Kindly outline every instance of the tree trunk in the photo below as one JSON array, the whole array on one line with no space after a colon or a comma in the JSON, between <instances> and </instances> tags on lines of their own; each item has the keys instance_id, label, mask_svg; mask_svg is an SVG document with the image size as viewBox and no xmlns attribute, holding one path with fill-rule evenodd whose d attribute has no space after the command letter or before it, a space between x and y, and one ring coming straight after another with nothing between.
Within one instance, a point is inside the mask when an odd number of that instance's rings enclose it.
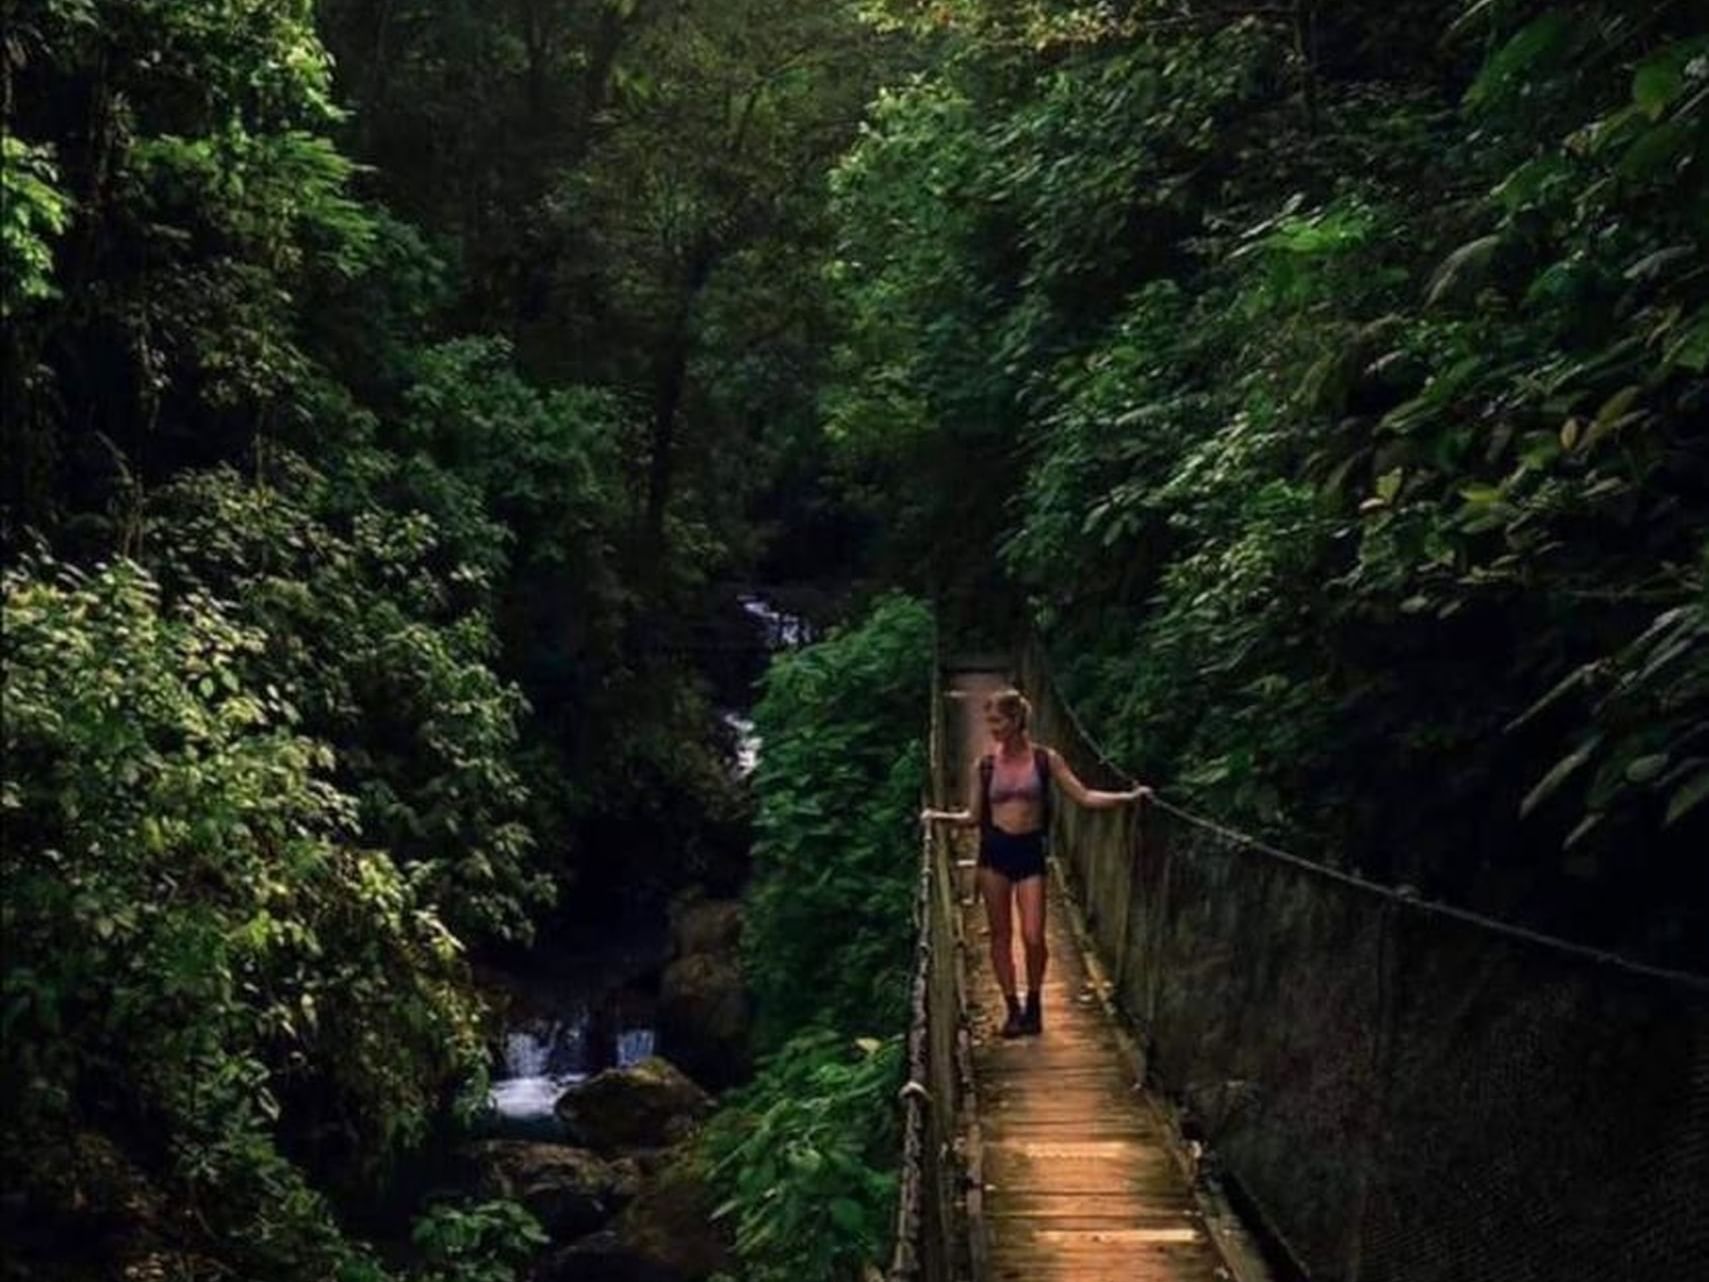
<instances>
[{"instance_id":1,"label":"tree trunk","mask_svg":"<svg viewBox=\"0 0 1709 1282\"><path fill-rule=\"evenodd\" d=\"M695 304L717 261L718 250L710 234L702 231L689 257L679 300L655 366L653 412L650 432L647 488L643 522L643 546L648 564L662 564L665 547L664 519L674 482L677 427L688 376L687 366L692 351Z\"/></svg>"},{"instance_id":2,"label":"tree trunk","mask_svg":"<svg viewBox=\"0 0 1709 1282\"><path fill-rule=\"evenodd\" d=\"M686 314L679 314L676 331L670 336L655 365L653 414L649 439L649 464L643 527L643 541L650 559L664 548L663 523L673 478L676 425L687 374L687 360L690 346Z\"/></svg>"}]
</instances>

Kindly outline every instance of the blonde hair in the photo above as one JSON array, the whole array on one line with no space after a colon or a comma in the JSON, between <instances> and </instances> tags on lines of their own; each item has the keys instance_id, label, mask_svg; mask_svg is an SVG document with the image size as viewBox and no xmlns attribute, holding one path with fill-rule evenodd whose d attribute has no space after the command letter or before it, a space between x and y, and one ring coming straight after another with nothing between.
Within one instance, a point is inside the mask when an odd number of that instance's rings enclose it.
<instances>
[{"instance_id":1,"label":"blonde hair","mask_svg":"<svg viewBox=\"0 0 1709 1282\"><path fill-rule=\"evenodd\" d=\"M1020 691L1011 687L994 692L988 696L985 702L986 712L995 712L1014 721L1019 729L1024 731L1028 728L1031 711L1031 703Z\"/></svg>"}]
</instances>

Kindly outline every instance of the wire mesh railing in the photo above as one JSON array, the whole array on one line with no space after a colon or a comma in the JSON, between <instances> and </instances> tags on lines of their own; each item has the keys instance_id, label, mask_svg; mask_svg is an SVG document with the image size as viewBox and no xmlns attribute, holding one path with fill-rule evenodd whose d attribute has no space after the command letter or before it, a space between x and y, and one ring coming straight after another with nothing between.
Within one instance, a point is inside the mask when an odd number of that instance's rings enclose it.
<instances>
[{"instance_id":1,"label":"wire mesh railing","mask_svg":"<svg viewBox=\"0 0 1709 1282\"><path fill-rule=\"evenodd\" d=\"M1146 1047L1151 1083L1179 1104L1217 1163L1305 1275L1348 1282L1514 1282L1709 1277L1709 979L1658 970L1366 882L1267 845L1159 799L1138 815L1056 808L1053 841L1127 1016ZM1110 787L1127 782L1057 692L1041 647L1029 643L1018 660L1018 681L1034 700L1037 738L1059 749L1083 778Z\"/></svg>"}]
</instances>

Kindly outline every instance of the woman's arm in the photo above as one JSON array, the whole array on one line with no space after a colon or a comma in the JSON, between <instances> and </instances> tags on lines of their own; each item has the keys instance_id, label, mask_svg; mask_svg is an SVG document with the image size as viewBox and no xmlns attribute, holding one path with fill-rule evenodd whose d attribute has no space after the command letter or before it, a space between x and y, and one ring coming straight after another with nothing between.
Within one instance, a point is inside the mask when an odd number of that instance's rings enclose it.
<instances>
[{"instance_id":1,"label":"woman's arm","mask_svg":"<svg viewBox=\"0 0 1709 1282\"><path fill-rule=\"evenodd\" d=\"M964 809L953 811L930 809L923 810L920 817L923 822L942 822L961 827L979 827L982 821L982 811L984 803L983 790L980 785L980 773L976 763L968 784L968 804Z\"/></svg>"},{"instance_id":2,"label":"woman's arm","mask_svg":"<svg viewBox=\"0 0 1709 1282\"><path fill-rule=\"evenodd\" d=\"M1139 785L1130 790L1118 792L1089 789L1076 777L1059 752L1047 748L1046 752L1051 766L1052 778L1060 789L1081 806L1091 809L1109 809L1132 803L1151 795L1151 788Z\"/></svg>"},{"instance_id":3,"label":"woman's arm","mask_svg":"<svg viewBox=\"0 0 1709 1282\"><path fill-rule=\"evenodd\" d=\"M976 827L977 821L967 809L952 811L927 808L921 811L920 817L923 822L941 822L960 827Z\"/></svg>"}]
</instances>

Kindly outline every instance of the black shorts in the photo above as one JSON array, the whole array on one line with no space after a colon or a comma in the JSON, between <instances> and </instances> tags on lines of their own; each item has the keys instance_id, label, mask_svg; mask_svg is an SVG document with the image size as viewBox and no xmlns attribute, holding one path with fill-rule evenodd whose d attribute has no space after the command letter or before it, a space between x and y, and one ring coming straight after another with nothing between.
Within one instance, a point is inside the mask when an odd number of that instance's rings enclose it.
<instances>
[{"instance_id":1,"label":"black shorts","mask_svg":"<svg viewBox=\"0 0 1709 1282\"><path fill-rule=\"evenodd\" d=\"M978 861L980 866L990 868L1013 882L1043 875L1045 871L1045 832L1041 829L1019 834L1011 833L992 827L982 833Z\"/></svg>"}]
</instances>

